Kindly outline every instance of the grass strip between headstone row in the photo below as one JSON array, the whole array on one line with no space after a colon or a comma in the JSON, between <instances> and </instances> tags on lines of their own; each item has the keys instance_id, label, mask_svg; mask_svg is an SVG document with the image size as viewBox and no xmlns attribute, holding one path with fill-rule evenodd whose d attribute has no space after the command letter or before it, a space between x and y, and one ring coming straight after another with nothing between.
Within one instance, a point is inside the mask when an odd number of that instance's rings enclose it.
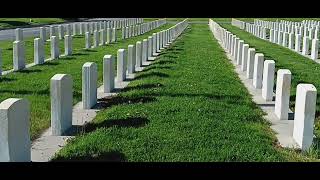
<instances>
[{"instance_id":1,"label":"grass strip between headstone row","mask_svg":"<svg viewBox=\"0 0 320 180\"><path fill-rule=\"evenodd\" d=\"M11 73L7 75L0 77L0 102L8 98L26 98L31 104L31 139L33 140L40 135L41 132L50 126L50 114L51 110L50 97L50 79L56 74L62 73L63 74L71 74L73 81L73 103L75 104L81 100L81 95L82 67L85 62L95 62L98 66L98 84L102 85L103 61L103 56L109 54L115 56L118 49L127 49L129 44L134 44L138 41L148 37L154 32L158 32L163 29L166 29L172 26L172 24L167 24L145 34L127 39L123 40L119 39L116 43L87 50L83 50L85 43L83 38L73 37L73 55L44 63L46 64L39 65L17 72ZM64 52L64 49L60 48L60 51ZM115 67L116 69L116 62Z\"/></svg>"},{"instance_id":2,"label":"grass strip between headstone row","mask_svg":"<svg viewBox=\"0 0 320 180\"><path fill-rule=\"evenodd\" d=\"M24 27L29 26L51 24L56 23L60 23L65 22L65 20L60 18L0 18L0 28L6 28L4 29L11 28ZM30 21L31 19L31 23Z\"/></svg>"},{"instance_id":3,"label":"grass strip between headstone row","mask_svg":"<svg viewBox=\"0 0 320 180\"><path fill-rule=\"evenodd\" d=\"M3 71L13 69L13 43L14 41L7 40L5 41L0 41L0 49L2 50L1 54L2 62L2 69ZM24 40L26 61L26 65L34 62L34 39L37 37L26 37ZM82 35L78 35L72 36L72 45L73 51L78 50L85 48L85 39L84 32ZM45 59L47 59L51 57L51 51L50 53L51 46L51 42L46 40L44 45L45 51ZM64 54L64 38L60 40L59 41L60 56ZM121 41L121 30L118 29L116 33L117 39ZM93 44L94 40L93 34L90 34L90 43ZM47 39L51 38L50 37L49 32L47 32ZM56 35L59 40L59 36L57 31ZM100 31L99 33L99 42L100 40ZM66 35L66 32L63 33Z\"/></svg>"},{"instance_id":4,"label":"grass strip between headstone row","mask_svg":"<svg viewBox=\"0 0 320 180\"><path fill-rule=\"evenodd\" d=\"M296 93L296 88L299 83L309 83L314 85L318 91L317 92L316 117L315 124L315 133L317 137L320 137L320 74L320 64L317 63L308 58L298 54L286 48L268 41L260 39L249 33L236 27L226 23L220 23L220 25L239 37L240 39L244 40L244 42L249 44L251 48L255 48L257 53L263 53L266 60L275 60L276 70L281 69L289 69L292 74L291 86L290 99L290 107L294 112ZM219 23L219 21L226 21L218 18L213 20ZM275 80L274 93L276 86L276 82ZM276 73L275 78L276 80Z\"/></svg>"},{"instance_id":5,"label":"grass strip between headstone row","mask_svg":"<svg viewBox=\"0 0 320 180\"><path fill-rule=\"evenodd\" d=\"M159 58L142 72L138 73L135 79L116 97L104 100L105 109L99 111L96 117L85 129L85 133L71 140L55 157L52 161L67 160L91 160L114 161L159 161L163 162L170 161L263 161L293 161L310 160L297 153L281 148L277 146L276 139L268 124L262 117L263 112L252 102L250 95L234 71L232 65L227 58L223 50L213 36L207 24L191 24L185 32L175 41L169 49L162 53Z\"/></svg>"}]
</instances>

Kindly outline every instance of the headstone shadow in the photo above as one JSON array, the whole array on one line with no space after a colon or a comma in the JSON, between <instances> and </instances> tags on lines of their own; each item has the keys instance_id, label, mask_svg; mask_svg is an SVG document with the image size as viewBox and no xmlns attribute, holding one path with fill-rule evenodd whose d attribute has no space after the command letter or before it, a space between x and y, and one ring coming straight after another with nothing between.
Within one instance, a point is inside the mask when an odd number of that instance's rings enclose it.
<instances>
[{"instance_id":1,"label":"headstone shadow","mask_svg":"<svg viewBox=\"0 0 320 180\"><path fill-rule=\"evenodd\" d=\"M140 74L135 78L136 80L141 79L151 77L168 78L169 76L170 75L160 72L150 72L146 73Z\"/></svg>"},{"instance_id":2,"label":"headstone shadow","mask_svg":"<svg viewBox=\"0 0 320 180\"><path fill-rule=\"evenodd\" d=\"M29 74L32 73L40 72L43 70L37 69L22 69L24 70L20 70L16 72Z\"/></svg>"},{"instance_id":3,"label":"headstone shadow","mask_svg":"<svg viewBox=\"0 0 320 180\"><path fill-rule=\"evenodd\" d=\"M128 161L124 153L121 152L116 150L110 150L112 151L102 153L102 154L87 155L79 156L75 156L67 159L62 157L53 160L50 162L61 162L66 161L71 162L88 161L96 161L113 162L124 162Z\"/></svg>"},{"instance_id":4,"label":"headstone shadow","mask_svg":"<svg viewBox=\"0 0 320 180\"><path fill-rule=\"evenodd\" d=\"M148 96L138 97L134 97L116 96L108 96L110 97L106 97L98 99L98 102L94 108L97 109L101 109L110 108L108 107L124 104L130 104L147 103L156 101L156 98L154 97Z\"/></svg>"},{"instance_id":5,"label":"headstone shadow","mask_svg":"<svg viewBox=\"0 0 320 180\"><path fill-rule=\"evenodd\" d=\"M10 78L2 76L0 78L0 82L10 82L15 81L18 79L12 78Z\"/></svg>"}]
</instances>

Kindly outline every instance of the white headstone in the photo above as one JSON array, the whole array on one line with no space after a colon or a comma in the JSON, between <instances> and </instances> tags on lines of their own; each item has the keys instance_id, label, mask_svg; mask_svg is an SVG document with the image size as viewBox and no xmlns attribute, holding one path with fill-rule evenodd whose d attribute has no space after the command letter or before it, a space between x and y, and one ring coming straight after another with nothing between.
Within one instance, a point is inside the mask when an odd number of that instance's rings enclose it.
<instances>
[{"instance_id":1,"label":"white headstone","mask_svg":"<svg viewBox=\"0 0 320 180\"><path fill-rule=\"evenodd\" d=\"M51 79L50 83L51 105L51 125L52 135L55 136L59 136L64 135L67 130L72 127L72 115L73 95L72 88L73 84L71 75L66 74L55 74Z\"/></svg>"},{"instance_id":2,"label":"white headstone","mask_svg":"<svg viewBox=\"0 0 320 180\"><path fill-rule=\"evenodd\" d=\"M126 50L124 49L119 49L117 53L117 81L120 82L124 81L126 78L126 66L127 68L126 61Z\"/></svg>"},{"instance_id":3,"label":"white headstone","mask_svg":"<svg viewBox=\"0 0 320 180\"><path fill-rule=\"evenodd\" d=\"M311 147L313 140L314 136L313 132L316 106L317 91L315 87L311 84L298 84L296 94L296 98L294 118L294 122L293 137L300 147L301 147L302 151L306 151L307 150Z\"/></svg>"},{"instance_id":4,"label":"white headstone","mask_svg":"<svg viewBox=\"0 0 320 180\"><path fill-rule=\"evenodd\" d=\"M149 36L148 39L148 46L147 59L148 59L153 56L152 49L153 44L152 41L152 36Z\"/></svg>"},{"instance_id":5,"label":"white headstone","mask_svg":"<svg viewBox=\"0 0 320 180\"><path fill-rule=\"evenodd\" d=\"M263 77L262 90L262 96L264 100L268 101L272 101L273 97L273 90L274 80L275 66L275 62L272 60L265 60L264 63Z\"/></svg>"},{"instance_id":6,"label":"white headstone","mask_svg":"<svg viewBox=\"0 0 320 180\"><path fill-rule=\"evenodd\" d=\"M137 41L136 44L136 68L140 68L142 65L142 45L141 41Z\"/></svg>"},{"instance_id":7,"label":"white headstone","mask_svg":"<svg viewBox=\"0 0 320 180\"><path fill-rule=\"evenodd\" d=\"M136 50L134 45L128 45L128 68L127 66L128 72L129 74L133 74L135 72L136 58Z\"/></svg>"},{"instance_id":8,"label":"white headstone","mask_svg":"<svg viewBox=\"0 0 320 180\"><path fill-rule=\"evenodd\" d=\"M112 39L111 35L112 36L111 32L111 28L107 28L107 44L110 44L111 42L111 37Z\"/></svg>"},{"instance_id":9,"label":"white headstone","mask_svg":"<svg viewBox=\"0 0 320 180\"><path fill-rule=\"evenodd\" d=\"M289 39L288 48L290 49L294 49L294 34L293 33L289 33Z\"/></svg>"},{"instance_id":10,"label":"white headstone","mask_svg":"<svg viewBox=\"0 0 320 180\"><path fill-rule=\"evenodd\" d=\"M99 46L99 34L97 30L95 30L94 33L94 41L93 46L94 48Z\"/></svg>"},{"instance_id":11,"label":"white headstone","mask_svg":"<svg viewBox=\"0 0 320 180\"><path fill-rule=\"evenodd\" d=\"M294 35L296 36L295 41L295 51L297 52L301 52L301 35L299 34Z\"/></svg>"},{"instance_id":12,"label":"white headstone","mask_svg":"<svg viewBox=\"0 0 320 180\"><path fill-rule=\"evenodd\" d=\"M22 41L14 41L13 44L13 67L14 71L17 71L25 68L25 53L24 42Z\"/></svg>"},{"instance_id":13,"label":"white headstone","mask_svg":"<svg viewBox=\"0 0 320 180\"><path fill-rule=\"evenodd\" d=\"M115 61L113 56L111 55L105 55L103 59L103 77L104 93L111 93L114 88L114 75L114 61Z\"/></svg>"},{"instance_id":14,"label":"white headstone","mask_svg":"<svg viewBox=\"0 0 320 180\"><path fill-rule=\"evenodd\" d=\"M275 113L277 117L281 120L286 120L288 119L289 105L290 96L291 80L291 74L290 70L286 69L279 69L277 73L276 91L275 108Z\"/></svg>"},{"instance_id":15,"label":"white headstone","mask_svg":"<svg viewBox=\"0 0 320 180\"><path fill-rule=\"evenodd\" d=\"M51 59L55 59L59 58L59 53L60 55L58 40L56 36L51 36Z\"/></svg>"},{"instance_id":16,"label":"white headstone","mask_svg":"<svg viewBox=\"0 0 320 180\"><path fill-rule=\"evenodd\" d=\"M156 47L157 49L156 45L157 47L157 42L156 33L153 33L152 38L153 38L152 43L152 55L155 56L156 54Z\"/></svg>"},{"instance_id":17,"label":"white headstone","mask_svg":"<svg viewBox=\"0 0 320 180\"><path fill-rule=\"evenodd\" d=\"M116 42L117 36L116 32L116 28L112 28L112 42Z\"/></svg>"},{"instance_id":18,"label":"white headstone","mask_svg":"<svg viewBox=\"0 0 320 180\"><path fill-rule=\"evenodd\" d=\"M303 41L302 52L303 55L309 55L309 44L310 38L308 37L303 37Z\"/></svg>"},{"instance_id":19,"label":"white headstone","mask_svg":"<svg viewBox=\"0 0 320 180\"><path fill-rule=\"evenodd\" d=\"M0 162L31 162L31 151L30 128L30 106L29 102L25 99L9 98L0 103Z\"/></svg>"},{"instance_id":20,"label":"white headstone","mask_svg":"<svg viewBox=\"0 0 320 180\"><path fill-rule=\"evenodd\" d=\"M44 41L46 41L46 28L44 27L40 27L40 38Z\"/></svg>"},{"instance_id":21,"label":"white headstone","mask_svg":"<svg viewBox=\"0 0 320 180\"><path fill-rule=\"evenodd\" d=\"M318 59L318 54L319 44L319 40L318 39L314 39L312 40L311 53L311 59L316 60Z\"/></svg>"},{"instance_id":22,"label":"white headstone","mask_svg":"<svg viewBox=\"0 0 320 180\"><path fill-rule=\"evenodd\" d=\"M242 49L242 53L240 54L242 54L241 61L242 59L241 65L241 69L242 71L246 71L247 70L247 66L248 54L249 46L248 44L244 44Z\"/></svg>"},{"instance_id":23,"label":"white headstone","mask_svg":"<svg viewBox=\"0 0 320 180\"><path fill-rule=\"evenodd\" d=\"M262 87L263 70L264 60L264 55L262 53L259 53L255 54L254 66L253 75L253 86L257 89L261 89Z\"/></svg>"},{"instance_id":24,"label":"white headstone","mask_svg":"<svg viewBox=\"0 0 320 180\"><path fill-rule=\"evenodd\" d=\"M97 69L97 64L93 62L88 62L84 64L82 68L82 99L83 109L91 109L97 102L97 82L98 78Z\"/></svg>"},{"instance_id":25,"label":"white headstone","mask_svg":"<svg viewBox=\"0 0 320 180\"><path fill-rule=\"evenodd\" d=\"M44 52L44 42L43 40L39 38L35 38L34 41L34 63L37 64L43 64L45 59Z\"/></svg>"},{"instance_id":26,"label":"white headstone","mask_svg":"<svg viewBox=\"0 0 320 180\"><path fill-rule=\"evenodd\" d=\"M65 50L65 55L69 56L67 55L72 55L72 36L68 35L65 35L64 38L65 44L64 42L65 46L64 44Z\"/></svg>"},{"instance_id":27,"label":"white headstone","mask_svg":"<svg viewBox=\"0 0 320 180\"><path fill-rule=\"evenodd\" d=\"M100 31L100 46L103 45L105 45L106 41L106 30L102 29Z\"/></svg>"},{"instance_id":28,"label":"white headstone","mask_svg":"<svg viewBox=\"0 0 320 180\"><path fill-rule=\"evenodd\" d=\"M63 39L64 35L64 29L62 25L60 25L58 26L59 38L60 40Z\"/></svg>"},{"instance_id":29,"label":"white headstone","mask_svg":"<svg viewBox=\"0 0 320 180\"><path fill-rule=\"evenodd\" d=\"M16 28L15 31L16 39L14 40L19 41L23 41L23 30L19 28Z\"/></svg>"},{"instance_id":30,"label":"white headstone","mask_svg":"<svg viewBox=\"0 0 320 180\"><path fill-rule=\"evenodd\" d=\"M91 47L90 42L90 32L86 32L85 35L85 48L88 49Z\"/></svg>"},{"instance_id":31,"label":"white headstone","mask_svg":"<svg viewBox=\"0 0 320 180\"><path fill-rule=\"evenodd\" d=\"M236 59L237 65L241 65L242 61L242 54L244 41L243 40L239 40L238 43L238 50Z\"/></svg>"}]
</instances>

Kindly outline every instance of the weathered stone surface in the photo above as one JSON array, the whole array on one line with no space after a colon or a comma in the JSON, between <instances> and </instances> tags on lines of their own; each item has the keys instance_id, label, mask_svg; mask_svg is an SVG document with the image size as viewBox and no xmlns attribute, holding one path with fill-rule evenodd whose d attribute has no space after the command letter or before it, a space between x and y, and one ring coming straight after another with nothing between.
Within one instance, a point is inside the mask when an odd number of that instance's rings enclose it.
<instances>
[{"instance_id":1,"label":"weathered stone surface","mask_svg":"<svg viewBox=\"0 0 320 180\"><path fill-rule=\"evenodd\" d=\"M290 70L286 69L279 69L277 73L276 92L275 109L275 113L277 117L281 120L286 120L288 119L289 105L290 96L291 80L291 74Z\"/></svg>"},{"instance_id":2,"label":"weathered stone surface","mask_svg":"<svg viewBox=\"0 0 320 180\"><path fill-rule=\"evenodd\" d=\"M25 99L9 98L0 103L0 162L31 162L31 152L30 127L30 106L29 102Z\"/></svg>"},{"instance_id":3,"label":"weathered stone surface","mask_svg":"<svg viewBox=\"0 0 320 180\"><path fill-rule=\"evenodd\" d=\"M34 63L37 64L43 64L45 59L44 50L44 42L43 40L39 38L35 38L34 41Z\"/></svg>"},{"instance_id":4,"label":"weathered stone surface","mask_svg":"<svg viewBox=\"0 0 320 180\"><path fill-rule=\"evenodd\" d=\"M314 137L313 131L316 107L317 90L316 89L312 84L298 84L296 94L296 98L294 118L294 122L293 137L295 141L296 141L303 151L307 150L311 147Z\"/></svg>"},{"instance_id":5,"label":"weathered stone surface","mask_svg":"<svg viewBox=\"0 0 320 180\"><path fill-rule=\"evenodd\" d=\"M111 93L114 88L114 69L114 61L115 61L113 56L111 55L105 55L103 59L103 78L104 92L107 93Z\"/></svg>"},{"instance_id":6,"label":"weathered stone surface","mask_svg":"<svg viewBox=\"0 0 320 180\"><path fill-rule=\"evenodd\" d=\"M25 53L24 42L22 41L14 41L13 44L13 67L14 71L17 71L25 68Z\"/></svg>"},{"instance_id":7,"label":"weathered stone surface","mask_svg":"<svg viewBox=\"0 0 320 180\"><path fill-rule=\"evenodd\" d=\"M57 136L64 135L67 130L72 126L72 115L73 95L72 88L73 84L71 75L66 74L55 74L51 79L50 85L51 103L51 126L52 134L53 136Z\"/></svg>"},{"instance_id":8,"label":"weathered stone surface","mask_svg":"<svg viewBox=\"0 0 320 180\"><path fill-rule=\"evenodd\" d=\"M82 99L83 109L91 109L97 102L97 80L98 80L97 64L93 62L88 62L84 64L82 68Z\"/></svg>"}]
</instances>

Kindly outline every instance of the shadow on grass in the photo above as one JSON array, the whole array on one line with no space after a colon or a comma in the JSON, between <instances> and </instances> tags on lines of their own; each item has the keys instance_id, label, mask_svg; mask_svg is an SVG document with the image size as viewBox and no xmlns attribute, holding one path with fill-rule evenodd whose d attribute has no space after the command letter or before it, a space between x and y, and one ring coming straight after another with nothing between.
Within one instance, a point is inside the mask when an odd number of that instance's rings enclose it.
<instances>
[{"instance_id":1,"label":"shadow on grass","mask_svg":"<svg viewBox=\"0 0 320 180\"><path fill-rule=\"evenodd\" d=\"M39 64L39 66L55 66L60 64L58 62L48 61L43 64Z\"/></svg>"},{"instance_id":2,"label":"shadow on grass","mask_svg":"<svg viewBox=\"0 0 320 180\"><path fill-rule=\"evenodd\" d=\"M5 77L1 76L3 77L0 77L0 82L9 82L17 80L15 78L11 78Z\"/></svg>"},{"instance_id":3,"label":"shadow on grass","mask_svg":"<svg viewBox=\"0 0 320 180\"><path fill-rule=\"evenodd\" d=\"M76 36L72 36L72 38L78 38L76 39L80 38L83 38L85 36L79 35L74 35Z\"/></svg>"},{"instance_id":4,"label":"shadow on grass","mask_svg":"<svg viewBox=\"0 0 320 180\"><path fill-rule=\"evenodd\" d=\"M1 21L1 24L7 24L11 26L26 26L31 24L26 22L20 21Z\"/></svg>"},{"instance_id":5,"label":"shadow on grass","mask_svg":"<svg viewBox=\"0 0 320 180\"><path fill-rule=\"evenodd\" d=\"M170 66L149 66L149 67L144 69L143 72L145 72L155 69L172 69L172 67Z\"/></svg>"},{"instance_id":6,"label":"shadow on grass","mask_svg":"<svg viewBox=\"0 0 320 180\"><path fill-rule=\"evenodd\" d=\"M47 95L49 99L50 98L49 95L50 97L50 92L49 88L45 88L47 89L40 90L36 89L38 90L10 90L0 89L0 93L12 93L18 95L27 95L31 94L38 95ZM79 100L81 100L82 96L81 93L77 92L78 91L73 91L73 98ZM0 81L1 83L1 79L0 77Z\"/></svg>"},{"instance_id":7,"label":"shadow on grass","mask_svg":"<svg viewBox=\"0 0 320 180\"><path fill-rule=\"evenodd\" d=\"M167 78L169 77L169 75L161 72L149 72L151 73L146 73L140 74L134 79L136 80L150 77L154 77Z\"/></svg>"},{"instance_id":8,"label":"shadow on grass","mask_svg":"<svg viewBox=\"0 0 320 180\"><path fill-rule=\"evenodd\" d=\"M169 58L172 59L170 58L174 59L178 58L178 56L174 56L170 54L162 56L165 58Z\"/></svg>"},{"instance_id":9,"label":"shadow on grass","mask_svg":"<svg viewBox=\"0 0 320 180\"><path fill-rule=\"evenodd\" d=\"M89 49L85 49L82 51L89 52L99 52L97 50Z\"/></svg>"},{"instance_id":10,"label":"shadow on grass","mask_svg":"<svg viewBox=\"0 0 320 180\"><path fill-rule=\"evenodd\" d=\"M163 87L163 84L157 83L153 83L155 84L144 84L135 86L127 87L122 90L122 92L126 92L134 90L140 90L147 89L156 88Z\"/></svg>"},{"instance_id":11,"label":"shadow on grass","mask_svg":"<svg viewBox=\"0 0 320 180\"><path fill-rule=\"evenodd\" d=\"M127 160L124 154L124 153L117 151L113 150L115 151L104 152L106 153L94 155L79 156L75 156L67 159L67 158L60 157L53 160L50 162L58 162L69 161L67 162L74 161L97 161L114 162L126 162Z\"/></svg>"},{"instance_id":12,"label":"shadow on grass","mask_svg":"<svg viewBox=\"0 0 320 180\"><path fill-rule=\"evenodd\" d=\"M59 59L62 60L73 60L77 58L73 56L66 56Z\"/></svg>"},{"instance_id":13,"label":"shadow on grass","mask_svg":"<svg viewBox=\"0 0 320 180\"><path fill-rule=\"evenodd\" d=\"M111 96L99 99L98 98L98 102L94 108L97 109L102 109L117 105L126 104L130 104L147 103L156 101L156 98L152 97L145 96L143 97L132 97L114 96Z\"/></svg>"},{"instance_id":14,"label":"shadow on grass","mask_svg":"<svg viewBox=\"0 0 320 180\"><path fill-rule=\"evenodd\" d=\"M24 70L20 70L16 72L29 74L32 73L40 72L43 70L37 69L32 70L28 69L22 69Z\"/></svg>"},{"instance_id":15,"label":"shadow on grass","mask_svg":"<svg viewBox=\"0 0 320 180\"><path fill-rule=\"evenodd\" d=\"M74 56L80 56L89 55L89 53L82 53L78 52L78 53L71 54Z\"/></svg>"},{"instance_id":16,"label":"shadow on grass","mask_svg":"<svg viewBox=\"0 0 320 180\"><path fill-rule=\"evenodd\" d=\"M121 119L107 119L99 123L90 123L86 125L84 131L87 133L94 131L97 129L102 128L118 127L121 128L138 128L143 127L149 123L151 121L146 118L140 117L127 117L129 118Z\"/></svg>"},{"instance_id":17,"label":"shadow on grass","mask_svg":"<svg viewBox=\"0 0 320 180\"><path fill-rule=\"evenodd\" d=\"M147 94L155 97L158 96L177 97L184 97L188 98L199 97L204 97L208 99L208 100L221 101L222 101L228 104L235 105L248 105L253 108L256 108L257 106L256 104L251 101L246 101L247 97L231 95L220 95L206 94L204 93L200 94L182 93L172 93L163 91L160 93L155 93L151 92Z\"/></svg>"},{"instance_id":18,"label":"shadow on grass","mask_svg":"<svg viewBox=\"0 0 320 180\"><path fill-rule=\"evenodd\" d=\"M42 64L36 65L39 66L54 66L59 65L59 62L55 61L56 62L52 61L48 61Z\"/></svg>"},{"instance_id":19,"label":"shadow on grass","mask_svg":"<svg viewBox=\"0 0 320 180\"><path fill-rule=\"evenodd\" d=\"M172 60L161 60L156 62L155 62L151 65L156 65L157 64L161 65L168 64L176 64L178 63Z\"/></svg>"}]
</instances>

